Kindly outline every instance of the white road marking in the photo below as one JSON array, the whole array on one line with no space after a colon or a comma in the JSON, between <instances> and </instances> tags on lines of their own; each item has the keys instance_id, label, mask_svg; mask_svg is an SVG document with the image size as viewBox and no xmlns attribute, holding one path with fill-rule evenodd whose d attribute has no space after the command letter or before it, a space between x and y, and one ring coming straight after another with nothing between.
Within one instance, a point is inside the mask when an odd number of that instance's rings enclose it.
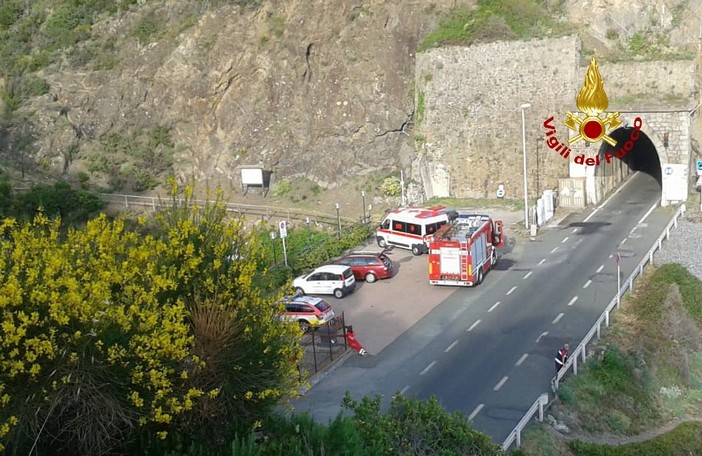
<instances>
[{"instance_id":1,"label":"white road marking","mask_svg":"<svg viewBox=\"0 0 702 456\"><path fill-rule=\"evenodd\" d=\"M517 287L518 286L513 286L506 294L506 295L510 295Z\"/></svg>"},{"instance_id":2,"label":"white road marking","mask_svg":"<svg viewBox=\"0 0 702 456\"><path fill-rule=\"evenodd\" d=\"M404 395L407 390L409 389L409 385L406 385L400 392L401 395Z\"/></svg>"},{"instance_id":3,"label":"white road marking","mask_svg":"<svg viewBox=\"0 0 702 456\"><path fill-rule=\"evenodd\" d=\"M504 376L495 386L493 389L494 391L498 391L504 384L508 379L508 376Z\"/></svg>"},{"instance_id":4,"label":"white road marking","mask_svg":"<svg viewBox=\"0 0 702 456\"><path fill-rule=\"evenodd\" d=\"M484 406L484 404L479 404L470 415L469 414L468 420L472 421L475 417L480 411Z\"/></svg>"},{"instance_id":5,"label":"white road marking","mask_svg":"<svg viewBox=\"0 0 702 456\"><path fill-rule=\"evenodd\" d=\"M445 353L449 352L459 341L458 339L457 339L444 350Z\"/></svg>"},{"instance_id":6,"label":"white road marking","mask_svg":"<svg viewBox=\"0 0 702 456\"><path fill-rule=\"evenodd\" d=\"M525 352L515 364L516 366L520 366L528 356L527 352L526 354Z\"/></svg>"},{"instance_id":7,"label":"white road marking","mask_svg":"<svg viewBox=\"0 0 702 456\"><path fill-rule=\"evenodd\" d=\"M651 207L646 213L639 221L637 225L643 223L644 221L656 207L657 207L660 200L660 197Z\"/></svg>"},{"instance_id":8,"label":"white road marking","mask_svg":"<svg viewBox=\"0 0 702 456\"><path fill-rule=\"evenodd\" d=\"M531 271L527 273L523 278L523 280L527 279L532 273L534 271Z\"/></svg>"},{"instance_id":9,"label":"white road marking","mask_svg":"<svg viewBox=\"0 0 702 456\"><path fill-rule=\"evenodd\" d=\"M566 242L568 242L566 241L570 238L567 236L562 240L562 244Z\"/></svg>"},{"instance_id":10,"label":"white road marking","mask_svg":"<svg viewBox=\"0 0 702 456\"><path fill-rule=\"evenodd\" d=\"M596 270L596 274L597 273L601 272L604 267L604 265L600 265L598 269Z\"/></svg>"},{"instance_id":11,"label":"white road marking","mask_svg":"<svg viewBox=\"0 0 702 456\"><path fill-rule=\"evenodd\" d=\"M488 310L488 313L492 312L492 311L502 302L498 301Z\"/></svg>"},{"instance_id":12,"label":"white road marking","mask_svg":"<svg viewBox=\"0 0 702 456\"><path fill-rule=\"evenodd\" d=\"M423 375L431 369L436 363L436 361L432 361L420 374L421 375Z\"/></svg>"},{"instance_id":13,"label":"white road marking","mask_svg":"<svg viewBox=\"0 0 702 456\"><path fill-rule=\"evenodd\" d=\"M544 263L546 260L547 259L542 259L538 264L540 265Z\"/></svg>"},{"instance_id":14,"label":"white road marking","mask_svg":"<svg viewBox=\"0 0 702 456\"><path fill-rule=\"evenodd\" d=\"M564 313L559 313L557 317L552 321L552 324L556 324L564 315Z\"/></svg>"},{"instance_id":15,"label":"white road marking","mask_svg":"<svg viewBox=\"0 0 702 456\"><path fill-rule=\"evenodd\" d=\"M628 180L609 197L602 203L603 204L594 210L596 211L603 207L617 194L626 186L632 181L634 177L638 172L637 170Z\"/></svg>"},{"instance_id":16,"label":"white road marking","mask_svg":"<svg viewBox=\"0 0 702 456\"><path fill-rule=\"evenodd\" d=\"M482 320L478 320L470 326L467 330L467 332L469 332L473 330L481 321Z\"/></svg>"},{"instance_id":17,"label":"white road marking","mask_svg":"<svg viewBox=\"0 0 702 456\"><path fill-rule=\"evenodd\" d=\"M589 286L592 282L593 281L589 280L583 285L583 289L584 288L590 287Z\"/></svg>"},{"instance_id":18,"label":"white road marking","mask_svg":"<svg viewBox=\"0 0 702 456\"><path fill-rule=\"evenodd\" d=\"M578 300L578 296L574 296L576 297L573 297L567 305L570 306L571 306Z\"/></svg>"},{"instance_id":19,"label":"white road marking","mask_svg":"<svg viewBox=\"0 0 702 456\"><path fill-rule=\"evenodd\" d=\"M625 238L620 244L620 246L624 244L627 240L627 238Z\"/></svg>"},{"instance_id":20,"label":"white road marking","mask_svg":"<svg viewBox=\"0 0 702 456\"><path fill-rule=\"evenodd\" d=\"M544 331L541 335L540 334L537 338L535 342L536 343L538 343L541 338L547 336L545 335L549 335L548 334L547 330L545 333Z\"/></svg>"},{"instance_id":21,"label":"white road marking","mask_svg":"<svg viewBox=\"0 0 702 456\"><path fill-rule=\"evenodd\" d=\"M550 253L554 253L558 248L559 247L556 247L552 249Z\"/></svg>"},{"instance_id":22,"label":"white road marking","mask_svg":"<svg viewBox=\"0 0 702 456\"><path fill-rule=\"evenodd\" d=\"M600 208L596 208L590 215L583 220L584 223L588 221L592 216L594 216L599 209Z\"/></svg>"},{"instance_id":23,"label":"white road marking","mask_svg":"<svg viewBox=\"0 0 702 456\"><path fill-rule=\"evenodd\" d=\"M577 228L577 227L573 229L572 232L572 233L576 233L579 228Z\"/></svg>"}]
</instances>

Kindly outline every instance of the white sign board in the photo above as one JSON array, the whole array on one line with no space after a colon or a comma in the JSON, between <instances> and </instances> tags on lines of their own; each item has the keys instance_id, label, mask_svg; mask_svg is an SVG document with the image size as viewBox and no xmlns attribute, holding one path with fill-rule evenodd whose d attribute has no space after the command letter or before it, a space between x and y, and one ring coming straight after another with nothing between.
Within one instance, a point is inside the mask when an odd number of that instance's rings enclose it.
<instances>
[{"instance_id":1,"label":"white sign board","mask_svg":"<svg viewBox=\"0 0 702 456\"><path fill-rule=\"evenodd\" d=\"M279 232L280 238L284 239L287 235L287 225L286 221L280 221L279 224Z\"/></svg>"},{"instance_id":2,"label":"white sign board","mask_svg":"<svg viewBox=\"0 0 702 456\"><path fill-rule=\"evenodd\" d=\"M254 185L261 186L264 184L263 175L263 168L242 168L241 173L242 185Z\"/></svg>"},{"instance_id":3,"label":"white sign board","mask_svg":"<svg viewBox=\"0 0 702 456\"><path fill-rule=\"evenodd\" d=\"M681 164L662 164L662 199L668 201L686 201L688 194L687 165Z\"/></svg>"}]
</instances>

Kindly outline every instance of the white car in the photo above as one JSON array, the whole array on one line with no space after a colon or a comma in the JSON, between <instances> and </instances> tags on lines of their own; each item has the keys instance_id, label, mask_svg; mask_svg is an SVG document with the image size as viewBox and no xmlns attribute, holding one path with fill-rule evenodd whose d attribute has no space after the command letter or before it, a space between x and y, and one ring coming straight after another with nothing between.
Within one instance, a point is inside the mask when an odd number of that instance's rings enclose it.
<instances>
[{"instance_id":1,"label":"white car","mask_svg":"<svg viewBox=\"0 0 702 456\"><path fill-rule=\"evenodd\" d=\"M293 282L293 286L297 293L306 294L332 294L339 299L352 292L356 286L356 281L353 273L350 267L345 265L325 265L317 268L310 273L296 278Z\"/></svg>"}]
</instances>

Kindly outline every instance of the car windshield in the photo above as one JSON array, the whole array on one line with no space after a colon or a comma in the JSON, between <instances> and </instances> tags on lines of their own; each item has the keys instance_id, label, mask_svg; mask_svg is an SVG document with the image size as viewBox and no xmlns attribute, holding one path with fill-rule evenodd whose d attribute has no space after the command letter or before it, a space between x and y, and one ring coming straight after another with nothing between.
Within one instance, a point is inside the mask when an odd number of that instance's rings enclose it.
<instances>
[{"instance_id":1,"label":"car windshield","mask_svg":"<svg viewBox=\"0 0 702 456\"><path fill-rule=\"evenodd\" d=\"M318 302L315 306L319 311L323 312L327 310L331 307L327 302L322 300L323 301Z\"/></svg>"},{"instance_id":2,"label":"car windshield","mask_svg":"<svg viewBox=\"0 0 702 456\"><path fill-rule=\"evenodd\" d=\"M346 270L345 270L342 275L343 279L347 279L353 275L353 274L350 268Z\"/></svg>"}]
</instances>

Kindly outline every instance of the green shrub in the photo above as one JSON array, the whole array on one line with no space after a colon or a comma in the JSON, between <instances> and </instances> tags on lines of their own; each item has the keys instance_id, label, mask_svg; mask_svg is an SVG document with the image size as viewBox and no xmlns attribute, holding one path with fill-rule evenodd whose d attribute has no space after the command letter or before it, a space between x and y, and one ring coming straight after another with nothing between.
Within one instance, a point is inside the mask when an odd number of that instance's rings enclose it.
<instances>
[{"instance_id":1,"label":"green shrub","mask_svg":"<svg viewBox=\"0 0 702 456\"><path fill-rule=\"evenodd\" d=\"M160 22L153 11L146 14L141 18L130 34L137 39L143 45L149 44L151 37L156 34L159 29L158 24Z\"/></svg>"},{"instance_id":2,"label":"green shrub","mask_svg":"<svg viewBox=\"0 0 702 456\"><path fill-rule=\"evenodd\" d=\"M387 196L396 197L401 195L401 185L399 177L395 176L389 176L382 181L380 185L380 189L383 194Z\"/></svg>"},{"instance_id":3,"label":"green shrub","mask_svg":"<svg viewBox=\"0 0 702 456\"><path fill-rule=\"evenodd\" d=\"M291 189L291 182L286 179L280 181L275 183L273 187L272 194L275 197L281 197L289 193Z\"/></svg>"}]
</instances>

